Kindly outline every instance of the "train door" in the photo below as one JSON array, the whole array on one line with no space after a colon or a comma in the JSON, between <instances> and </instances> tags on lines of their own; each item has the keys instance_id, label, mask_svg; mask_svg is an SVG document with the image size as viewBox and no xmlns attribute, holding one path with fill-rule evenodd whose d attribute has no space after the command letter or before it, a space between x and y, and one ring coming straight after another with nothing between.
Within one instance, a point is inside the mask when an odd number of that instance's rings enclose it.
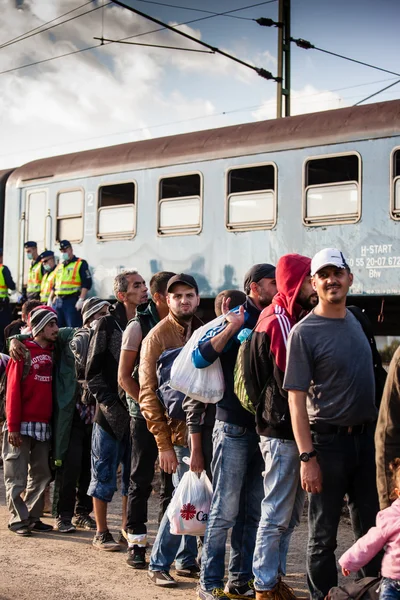
<instances>
[{"instance_id":1,"label":"train door","mask_svg":"<svg viewBox=\"0 0 400 600\"><path fill-rule=\"evenodd\" d=\"M24 225L22 234L23 238L21 246L28 240L37 242L38 253L41 253L45 248L49 248L51 241L51 222L50 213L48 205L48 189L33 189L26 191L24 219ZM23 273L23 279L26 284L27 275L29 268L29 260L24 258L22 267Z\"/></svg>"}]
</instances>

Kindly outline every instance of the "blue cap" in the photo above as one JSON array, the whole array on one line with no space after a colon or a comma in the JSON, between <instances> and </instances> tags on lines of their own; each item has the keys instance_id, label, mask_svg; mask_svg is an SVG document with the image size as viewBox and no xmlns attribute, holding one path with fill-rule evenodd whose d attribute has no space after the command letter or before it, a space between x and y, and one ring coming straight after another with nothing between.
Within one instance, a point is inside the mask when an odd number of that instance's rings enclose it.
<instances>
[{"instance_id":1,"label":"blue cap","mask_svg":"<svg viewBox=\"0 0 400 600\"><path fill-rule=\"evenodd\" d=\"M40 261L41 260L47 258L54 257L54 252L49 250L45 250L47 251L43 251L39 256Z\"/></svg>"},{"instance_id":2,"label":"blue cap","mask_svg":"<svg viewBox=\"0 0 400 600\"><path fill-rule=\"evenodd\" d=\"M70 247L71 247L71 243L67 240L63 240L59 242L61 243L60 244L59 248L60 250L64 250Z\"/></svg>"},{"instance_id":3,"label":"blue cap","mask_svg":"<svg viewBox=\"0 0 400 600\"><path fill-rule=\"evenodd\" d=\"M24 247L27 248L35 248L37 247L37 243L34 241L27 241L26 243L25 241Z\"/></svg>"}]
</instances>

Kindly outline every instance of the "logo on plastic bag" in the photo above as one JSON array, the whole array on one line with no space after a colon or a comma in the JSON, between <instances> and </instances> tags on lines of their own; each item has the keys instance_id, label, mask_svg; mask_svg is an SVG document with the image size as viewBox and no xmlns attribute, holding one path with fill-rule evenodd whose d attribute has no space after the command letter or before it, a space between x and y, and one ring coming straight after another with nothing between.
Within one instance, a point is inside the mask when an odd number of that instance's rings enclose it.
<instances>
[{"instance_id":1,"label":"logo on plastic bag","mask_svg":"<svg viewBox=\"0 0 400 600\"><path fill-rule=\"evenodd\" d=\"M183 505L180 511L182 518L188 521L193 519L196 515L196 507L190 503L188 503Z\"/></svg>"}]
</instances>

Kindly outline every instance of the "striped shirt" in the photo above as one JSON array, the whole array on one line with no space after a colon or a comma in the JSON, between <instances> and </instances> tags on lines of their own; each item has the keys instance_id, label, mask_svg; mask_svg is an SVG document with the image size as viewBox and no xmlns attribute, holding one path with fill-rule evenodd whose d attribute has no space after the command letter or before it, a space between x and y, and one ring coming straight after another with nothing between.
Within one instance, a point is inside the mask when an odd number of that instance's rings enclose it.
<instances>
[{"instance_id":1,"label":"striped shirt","mask_svg":"<svg viewBox=\"0 0 400 600\"><path fill-rule=\"evenodd\" d=\"M31 437L36 440L42 442L50 440L52 433L50 424L35 422L21 422L20 430L20 434L22 435ZM6 421L3 426L3 432L7 432L8 430Z\"/></svg>"}]
</instances>

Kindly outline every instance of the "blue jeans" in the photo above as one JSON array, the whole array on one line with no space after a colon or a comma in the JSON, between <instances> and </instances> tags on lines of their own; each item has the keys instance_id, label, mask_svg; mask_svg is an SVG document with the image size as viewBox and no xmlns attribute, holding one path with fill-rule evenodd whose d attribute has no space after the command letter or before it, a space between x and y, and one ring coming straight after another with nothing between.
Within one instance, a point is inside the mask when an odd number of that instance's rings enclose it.
<instances>
[{"instance_id":1,"label":"blue jeans","mask_svg":"<svg viewBox=\"0 0 400 600\"><path fill-rule=\"evenodd\" d=\"M388 578L383 578L380 587L380 591L379 600L400 600L400 580L395 580Z\"/></svg>"},{"instance_id":2,"label":"blue jeans","mask_svg":"<svg viewBox=\"0 0 400 600\"><path fill-rule=\"evenodd\" d=\"M252 564L258 525L260 519L263 494L263 482L262 477L263 461L259 446L259 437L255 431L217 420L213 431L213 458L212 463L213 485L213 495L209 519L205 536L202 557L200 583L203 590L209 591L223 587L225 564L225 550L228 531L232 528L230 561L229 562L229 584L242 585L252 579Z\"/></svg>"},{"instance_id":3,"label":"blue jeans","mask_svg":"<svg viewBox=\"0 0 400 600\"><path fill-rule=\"evenodd\" d=\"M149 570L154 571L168 571L175 559L176 569L182 569L196 564L197 548L196 536L189 536L175 535L170 532L170 522L166 512L165 512L159 527L150 558ZM189 470L189 466L181 460L185 457L189 457L190 453L188 448L180 446L174 446L178 462L177 472L173 476L173 483L176 488L184 473Z\"/></svg>"},{"instance_id":4,"label":"blue jeans","mask_svg":"<svg viewBox=\"0 0 400 600\"><path fill-rule=\"evenodd\" d=\"M322 472L322 492L318 494L309 494L309 536L307 558L307 577L311 600L323 600L331 588L337 585L337 569L335 557L335 550L337 546L337 532L344 498L347 493L353 530L356 540L366 534L369 529L375 525L376 515L379 509L376 481L374 435L374 426L372 425L364 433L357 435L323 434L313 433L313 445L317 453L317 459ZM380 570L381 554L379 554L357 573L359 578L369 576L376 577Z\"/></svg>"},{"instance_id":5,"label":"blue jeans","mask_svg":"<svg viewBox=\"0 0 400 600\"><path fill-rule=\"evenodd\" d=\"M58 296L55 301L53 305L57 313L59 327L82 327L82 319L80 311L76 310L75 305L79 297L79 294L71 294L73 295Z\"/></svg>"},{"instance_id":6,"label":"blue jeans","mask_svg":"<svg viewBox=\"0 0 400 600\"><path fill-rule=\"evenodd\" d=\"M261 517L258 529L253 564L253 571L255 578L255 589L259 591L272 590L277 583L280 576L286 574L286 561L290 539L295 526L299 524L304 504L305 494L301 486L299 474L300 470L299 454L296 443L290 440L284 440L261 436L260 446L265 465L264 480L264 497L261 507Z\"/></svg>"},{"instance_id":7,"label":"blue jeans","mask_svg":"<svg viewBox=\"0 0 400 600\"><path fill-rule=\"evenodd\" d=\"M92 439L91 474L91 479L87 494L108 503L112 501L113 495L117 488L117 470L120 463L122 467L121 493L125 496L128 495L130 471L130 439L128 434L120 442L112 436L96 423L93 424Z\"/></svg>"}]
</instances>

